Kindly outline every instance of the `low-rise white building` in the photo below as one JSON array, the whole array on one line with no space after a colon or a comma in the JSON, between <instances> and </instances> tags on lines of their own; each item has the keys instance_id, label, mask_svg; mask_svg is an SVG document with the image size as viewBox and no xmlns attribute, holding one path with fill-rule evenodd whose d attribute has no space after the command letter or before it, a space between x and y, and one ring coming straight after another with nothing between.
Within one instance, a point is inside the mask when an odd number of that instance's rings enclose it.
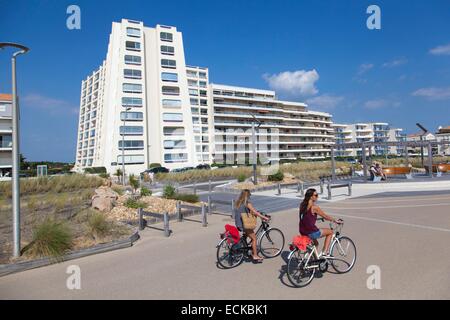
<instances>
[{"instance_id":1,"label":"low-rise white building","mask_svg":"<svg viewBox=\"0 0 450 320\"><path fill-rule=\"evenodd\" d=\"M10 180L12 175L12 95L8 94L0 94L0 180Z\"/></svg>"}]
</instances>

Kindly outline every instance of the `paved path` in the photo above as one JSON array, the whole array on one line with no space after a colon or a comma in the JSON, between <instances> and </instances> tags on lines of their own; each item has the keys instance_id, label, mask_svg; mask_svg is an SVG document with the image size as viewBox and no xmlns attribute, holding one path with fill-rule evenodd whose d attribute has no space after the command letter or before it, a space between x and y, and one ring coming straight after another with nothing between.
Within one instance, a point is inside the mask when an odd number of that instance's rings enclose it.
<instances>
[{"instance_id":1,"label":"paved path","mask_svg":"<svg viewBox=\"0 0 450 320\"><path fill-rule=\"evenodd\" d=\"M229 218L217 215L210 217L207 229L199 223L192 222L172 223L171 227L174 233L170 238L164 238L160 232L148 229L142 233L142 239L130 248L83 258L7 276L0 278L0 299L254 299L450 299L450 245L450 194L441 192L434 194L417 192L412 196L379 195L321 204L325 211L345 219L344 233L351 237L357 245L358 257L355 267L350 273L342 275L327 273L315 280L307 288L297 289L290 286L284 272L287 250L281 257L266 260L261 264L246 263L232 270L221 270L216 267L215 246L225 223L230 223ZM273 224L283 230L288 242L297 232L297 209L275 213ZM78 265L81 269L81 290L67 290L66 285L66 268L70 265ZM369 290L366 285L368 277L367 268L372 265L380 266L381 272L381 290Z\"/></svg>"}]
</instances>

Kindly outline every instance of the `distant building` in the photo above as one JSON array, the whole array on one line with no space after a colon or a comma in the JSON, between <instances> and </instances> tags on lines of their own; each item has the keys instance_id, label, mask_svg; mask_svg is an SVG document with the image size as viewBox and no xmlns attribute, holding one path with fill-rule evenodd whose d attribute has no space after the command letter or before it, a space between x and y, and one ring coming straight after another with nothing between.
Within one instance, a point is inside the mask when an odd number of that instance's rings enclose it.
<instances>
[{"instance_id":1,"label":"distant building","mask_svg":"<svg viewBox=\"0 0 450 320\"><path fill-rule=\"evenodd\" d=\"M407 137L407 141L422 141L420 140L427 141L435 141L436 139L435 135L431 133L427 133L422 136L422 133L416 133L412 134L408 134ZM408 155L413 156L420 156L421 154L421 147L408 147ZM428 156L428 148L423 146L423 150L424 156ZM438 151L436 146L432 146L432 154L437 154Z\"/></svg>"},{"instance_id":2,"label":"distant building","mask_svg":"<svg viewBox=\"0 0 450 320\"><path fill-rule=\"evenodd\" d=\"M339 124L335 123L331 125L334 129L336 150L335 153L336 156L361 156L362 152L361 148L349 148L339 147L339 145L344 143L379 142L379 145L371 146L371 155L378 156L389 154L390 155L401 155L405 153L405 148L400 146L386 146L382 144L385 142L395 142L406 141L406 135L402 133L403 129L397 128L391 128L388 123L367 123L345 124Z\"/></svg>"},{"instance_id":3,"label":"distant building","mask_svg":"<svg viewBox=\"0 0 450 320\"><path fill-rule=\"evenodd\" d=\"M438 154L441 155L446 156L450 156L450 126L446 126L448 127L439 127L438 130L435 135L437 141L440 142L446 142L446 144L438 146Z\"/></svg>"},{"instance_id":4,"label":"distant building","mask_svg":"<svg viewBox=\"0 0 450 320\"><path fill-rule=\"evenodd\" d=\"M7 180L11 179L12 173L12 95L8 94L0 94L0 180Z\"/></svg>"}]
</instances>

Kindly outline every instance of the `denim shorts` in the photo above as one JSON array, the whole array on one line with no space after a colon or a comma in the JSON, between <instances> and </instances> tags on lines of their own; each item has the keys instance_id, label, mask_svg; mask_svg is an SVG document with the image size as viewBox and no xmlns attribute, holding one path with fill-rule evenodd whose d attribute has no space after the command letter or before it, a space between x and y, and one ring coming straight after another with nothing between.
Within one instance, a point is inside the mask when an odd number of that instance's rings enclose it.
<instances>
[{"instance_id":1,"label":"denim shorts","mask_svg":"<svg viewBox=\"0 0 450 320\"><path fill-rule=\"evenodd\" d=\"M312 239L313 240L319 239L321 235L321 231L319 230L315 232L309 234L308 237Z\"/></svg>"}]
</instances>

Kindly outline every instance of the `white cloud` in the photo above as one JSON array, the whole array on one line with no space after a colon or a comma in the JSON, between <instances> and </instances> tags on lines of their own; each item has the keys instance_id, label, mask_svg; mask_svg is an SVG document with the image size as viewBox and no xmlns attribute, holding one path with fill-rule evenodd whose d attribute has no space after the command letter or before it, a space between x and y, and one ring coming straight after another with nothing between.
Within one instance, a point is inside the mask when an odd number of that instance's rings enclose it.
<instances>
[{"instance_id":1,"label":"white cloud","mask_svg":"<svg viewBox=\"0 0 450 320\"><path fill-rule=\"evenodd\" d=\"M397 59L384 63L382 66L386 68L391 68L406 64L409 61L405 58L399 58L401 59Z\"/></svg>"},{"instance_id":2,"label":"white cloud","mask_svg":"<svg viewBox=\"0 0 450 320\"><path fill-rule=\"evenodd\" d=\"M318 93L318 89L315 87L315 83L319 80L319 75L315 69L309 71L301 70L290 72L292 71L287 71L272 75L265 74L263 77L268 83L271 89L279 92L286 93L293 96L301 96L314 95Z\"/></svg>"},{"instance_id":3,"label":"white cloud","mask_svg":"<svg viewBox=\"0 0 450 320\"><path fill-rule=\"evenodd\" d=\"M374 66L374 64L361 64L358 69L357 75L361 75L367 72L373 68Z\"/></svg>"},{"instance_id":4,"label":"white cloud","mask_svg":"<svg viewBox=\"0 0 450 320\"><path fill-rule=\"evenodd\" d=\"M311 108L326 109L332 109L336 107L344 98L345 97L340 96L336 96L325 94L323 95L314 97L306 100L306 102Z\"/></svg>"},{"instance_id":5,"label":"white cloud","mask_svg":"<svg viewBox=\"0 0 450 320\"><path fill-rule=\"evenodd\" d=\"M413 96L416 96L423 97L429 100L443 100L450 99L450 87L444 88L428 87L430 88L423 88L419 89L412 93Z\"/></svg>"},{"instance_id":6,"label":"white cloud","mask_svg":"<svg viewBox=\"0 0 450 320\"><path fill-rule=\"evenodd\" d=\"M429 53L435 55L450 55L450 44L446 44L448 45L444 45L438 46L429 50Z\"/></svg>"},{"instance_id":7,"label":"white cloud","mask_svg":"<svg viewBox=\"0 0 450 320\"><path fill-rule=\"evenodd\" d=\"M52 114L58 113L79 114L79 108L68 102L64 100L48 97L37 94L32 93L24 96L21 100L26 106L32 108L36 108L44 110Z\"/></svg>"},{"instance_id":8,"label":"white cloud","mask_svg":"<svg viewBox=\"0 0 450 320\"><path fill-rule=\"evenodd\" d=\"M397 101L393 101L386 99L376 99L372 100L369 100L364 103L364 108L373 110L390 107L398 107L402 104L401 103Z\"/></svg>"}]
</instances>

